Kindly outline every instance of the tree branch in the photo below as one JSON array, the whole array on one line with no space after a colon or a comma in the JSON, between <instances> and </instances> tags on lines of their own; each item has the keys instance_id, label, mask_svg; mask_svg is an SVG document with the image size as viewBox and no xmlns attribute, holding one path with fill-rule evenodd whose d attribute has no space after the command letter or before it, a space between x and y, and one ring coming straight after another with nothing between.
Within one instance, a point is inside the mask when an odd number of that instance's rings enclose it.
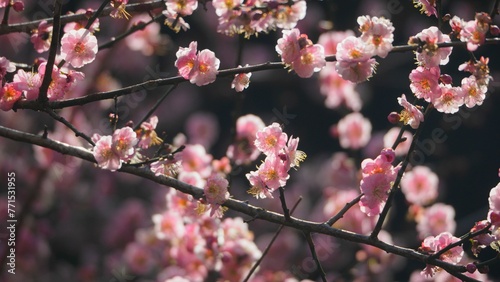
<instances>
[{"instance_id":1,"label":"tree branch","mask_svg":"<svg viewBox=\"0 0 500 282\"><path fill-rule=\"evenodd\" d=\"M309 246L313 259L314 260L316 264L321 277L323 282L327 282L326 275L317 256L313 239L312 240L311 232L303 232L305 236Z\"/></svg>"}]
</instances>

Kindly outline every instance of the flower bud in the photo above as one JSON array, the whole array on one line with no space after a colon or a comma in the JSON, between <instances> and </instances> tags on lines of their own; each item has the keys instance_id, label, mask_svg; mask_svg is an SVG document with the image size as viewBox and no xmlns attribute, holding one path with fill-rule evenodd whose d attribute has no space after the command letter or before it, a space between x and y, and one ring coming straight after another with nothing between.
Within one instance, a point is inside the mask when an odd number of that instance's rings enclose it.
<instances>
[{"instance_id":1,"label":"flower bud","mask_svg":"<svg viewBox=\"0 0 500 282\"><path fill-rule=\"evenodd\" d=\"M440 81L445 84L450 84L451 86L452 82L452 77L450 75L446 74L442 74L440 77Z\"/></svg>"},{"instance_id":2,"label":"flower bud","mask_svg":"<svg viewBox=\"0 0 500 282\"><path fill-rule=\"evenodd\" d=\"M12 8L17 12L22 12L24 9L24 3L21 1L17 1L13 3Z\"/></svg>"},{"instance_id":3,"label":"flower bud","mask_svg":"<svg viewBox=\"0 0 500 282\"><path fill-rule=\"evenodd\" d=\"M468 263L466 266L467 272L472 273L470 274L474 273L477 269L477 266L473 263Z\"/></svg>"},{"instance_id":4,"label":"flower bud","mask_svg":"<svg viewBox=\"0 0 500 282\"><path fill-rule=\"evenodd\" d=\"M400 117L399 113L395 112L391 112L388 116L387 118L390 123L392 124L396 124L400 121Z\"/></svg>"}]
</instances>

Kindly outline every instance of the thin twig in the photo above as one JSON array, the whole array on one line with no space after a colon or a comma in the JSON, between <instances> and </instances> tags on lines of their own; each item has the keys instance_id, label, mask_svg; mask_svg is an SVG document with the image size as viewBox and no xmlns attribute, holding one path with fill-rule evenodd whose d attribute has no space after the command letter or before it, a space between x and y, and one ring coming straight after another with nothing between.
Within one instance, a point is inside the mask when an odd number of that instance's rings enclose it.
<instances>
[{"instance_id":1,"label":"thin twig","mask_svg":"<svg viewBox=\"0 0 500 282\"><path fill-rule=\"evenodd\" d=\"M62 8L62 0L56 0L55 5L54 11L53 26L53 30L48 59L45 70L45 74L42 83L40 87L39 96L36 102L40 102L43 104L48 101L47 93L52 79L52 73L55 61L55 58L58 50L58 46L61 28L61 22L60 20Z\"/></svg>"},{"instance_id":2,"label":"thin twig","mask_svg":"<svg viewBox=\"0 0 500 282\"><path fill-rule=\"evenodd\" d=\"M331 226L344 216L345 213L353 206L359 202L361 198L364 194L362 192L361 194L351 201L345 204L345 206L334 216L324 223L327 224L325 225Z\"/></svg>"},{"instance_id":3,"label":"thin twig","mask_svg":"<svg viewBox=\"0 0 500 282\"><path fill-rule=\"evenodd\" d=\"M327 282L326 275L318 258L317 255L315 248L314 242L311 235L311 232L303 232L305 236L309 246L313 259L314 260L316 264L323 282Z\"/></svg>"},{"instance_id":4,"label":"thin twig","mask_svg":"<svg viewBox=\"0 0 500 282\"><path fill-rule=\"evenodd\" d=\"M68 121L54 111L50 109L46 109L45 112L51 116L53 118L58 121L62 123L67 127L74 132L76 137L81 137L84 139L93 146L95 146L95 144L90 137L85 134L81 132L77 129Z\"/></svg>"},{"instance_id":5,"label":"thin twig","mask_svg":"<svg viewBox=\"0 0 500 282\"><path fill-rule=\"evenodd\" d=\"M413 136L413 140L403 161L393 184L390 191L384 207L374 228L370 236L371 239L375 240L382 228L382 226L392 205L393 198L399 186L402 177L409 163L413 150L414 150L419 137L422 131L424 123L421 123ZM431 109L433 108L430 103L426 108L424 115L424 120L429 114Z\"/></svg>"},{"instance_id":6,"label":"thin twig","mask_svg":"<svg viewBox=\"0 0 500 282\"><path fill-rule=\"evenodd\" d=\"M281 232L284 226L285 225L281 224L271 240L263 252L261 256L255 263L250 270L243 282L247 282L260 264L269 251L271 247ZM298 205L301 201L303 197L299 197L297 201L292 208L289 214L293 214L293 213Z\"/></svg>"},{"instance_id":7,"label":"thin twig","mask_svg":"<svg viewBox=\"0 0 500 282\"><path fill-rule=\"evenodd\" d=\"M492 21L494 18L498 13L499 12L498 9L500 1L500 0L496 0L490 13L490 17Z\"/></svg>"},{"instance_id":8,"label":"thin twig","mask_svg":"<svg viewBox=\"0 0 500 282\"><path fill-rule=\"evenodd\" d=\"M91 26L95 21L103 12L104 9L111 0L105 0L100 6L95 13L93 13L91 17L89 19L85 27L85 29L89 30Z\"/></svg>"},{"instance_id":9,"label":"thin twig","mask_svg":"<svg viewBox=\"0 0 500 282\"><path fill-rule=\"evenodd\" d=\"M3 25L8 26L8 20L10 12L11 6L12 6L10 0L9 2L5 8L4 15L1 23L2 27Z\"/></svg>"},{"instance_id":10,"label":"thin twig","mask_svg":"<svg viewBox=\"0 0 500 282\"><path fill-rule=\"evenodd\" d=\"M146 121L156 110L161 104L168 96L177 86L177 84L175 84L166 91L162 96L148 112L135 126L134 129L135 130L139 129L142 123Z\"/></svg>"},{"instance_id":11,"label":"thin twig","mask_svg":"<svg viewBox=\"0 0 500 282\"><path fill-rule=\"evenodd\" d=\"M438 258L449 250L462 244L470 239L482 234L487 233L489 228L491 227L491 223L488 224L488 225L481 229L477 231L473 232L469 232L460 238L460 240L451 244L448 245L434 254L430 255L429 259L436 259Z\"/></svg>"}]
</instances>

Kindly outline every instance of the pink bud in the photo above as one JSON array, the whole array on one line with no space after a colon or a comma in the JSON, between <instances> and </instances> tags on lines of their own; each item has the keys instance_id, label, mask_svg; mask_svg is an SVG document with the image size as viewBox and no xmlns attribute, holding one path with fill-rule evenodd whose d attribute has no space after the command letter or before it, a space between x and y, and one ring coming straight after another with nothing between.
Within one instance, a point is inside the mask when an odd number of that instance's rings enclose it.
<instances>
[{"instance_id":1,"label":"pink bud","mask_svg":"<svg viewBox=\"0 0 500 282\"><path fill-rule=\"evenodd\" d=\"M440 77L440 81L445 84L450 84L451 86L452 82L452 77L450 75L446 74L442 74Z\"/></svg>"},{"instance_id":2,"label":"pink bud","mask_svg":"<svg viewBox=\"0 0 500 282\"><path fill-rule=\"evenodd\" d=\"M500 35L500 28L496 25L491 25L490 28L490 33L495 36L496 36Z\"/></svg>"},{"instance_id":3,"label":"pink bud","mask_svg":"<svg viewBox=\"0 0 500 282\"><path fill-rule=\"evenodd\" d=\"M395 112L391 112L388 116L387 118L390 123L392 124L396 124L400 121L400 117L399 113Z\"/></svg>"},{"instance_id":4,"label":"pink bud","mask_svg":"<svg viewBox=\"0 0 500 282\"><path fill-rule=\"evenodd\" d=\"M13 3L12 8L17 12L22 12L24 9L24 3L20 1L17 1Z\"/></svg>"},{"instance_id":5,"label":"pink bud","mask_svg":"<svg viewBox=\"0 0 500 282\"><path fill-rule=\"evenodd\" d=\"M473 263L468 263L466 266L467 272L472 273L473 273L477 270L477 266Z\"/></svg>"}]
</instances>

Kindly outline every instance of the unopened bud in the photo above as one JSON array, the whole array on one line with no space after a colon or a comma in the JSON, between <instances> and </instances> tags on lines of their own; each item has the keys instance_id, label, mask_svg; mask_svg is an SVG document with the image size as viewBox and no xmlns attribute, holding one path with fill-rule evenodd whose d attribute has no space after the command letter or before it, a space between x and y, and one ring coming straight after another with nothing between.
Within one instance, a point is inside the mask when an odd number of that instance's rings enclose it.
<instances>
[{"instance_id":1,"label":"unopened bud","mask_svg":"<svg viewBox=\"0 0 500 282\"><path fill-rule=\"evenodd\" d=\"M466 268L467 272L471 273L471 274L475 272L477 270L477 266L473 263L468 263L466 266Z\"/></svg>"},{"instance_id":2,"label":"unopened bud","mask_svg":"<svg viewBox=\"0 0 500 282\"><path fill-rule=\"evenodd\" d=\"M447 74L444 74L440 76L440 81L445 84L452 84L453 81L451 76Z\"/></svg>"},{"instance_id":3,"label":"unopened bud","mask_svg":"<svg viewBox=\"0 0 500 282\"><path fill-rule=\"evenodd\" d=\"M399 113L395 112L391 112L388 116L388 121L392 124L396 124L400 121L400 117Z\"/></svg>"},{"instance_id":4,"label":"unopened bud","mask_svg":"<svg viewBox=\"0 0 500 282\"><path fill-rule=\"evenodd\" d=\"M12 8L17 12L22 12L24 9L24 3L20 1L17 1L13 3Z\"/></svg>"},{"instance_id":5,"label":"unopened bud","mask_svg":"<svg viewBox=\"0 0 500 282\"><path fill-rule=\"evenodd\" d=\"M500 35L500 28L496 25L491 25L490 28L490 33L495 36L496 36Z\"/></svg>"}]
</instances>

